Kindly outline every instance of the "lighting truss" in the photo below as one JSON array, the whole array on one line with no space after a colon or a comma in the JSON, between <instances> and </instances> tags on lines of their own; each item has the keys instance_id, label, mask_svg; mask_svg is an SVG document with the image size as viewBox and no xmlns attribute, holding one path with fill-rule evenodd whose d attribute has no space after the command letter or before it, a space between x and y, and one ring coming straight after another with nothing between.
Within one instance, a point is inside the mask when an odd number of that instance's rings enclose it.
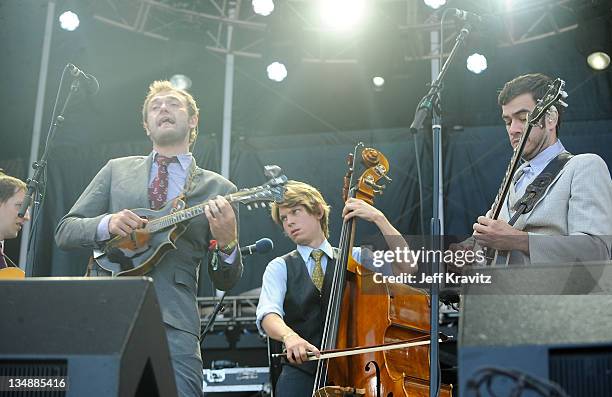
<instances>
[{"instance_id":1,"label":"lighting truss","mask_svg":"<svg viewBox=\"0 0 612 397\"><path fill-rule=\"evenodd\" d=\"M201 42L207 50L219 53L232 53L237 56L256 58L261 58L266 50L266 42L270 39L274 15L280 7L269 17L262 17L253 12L250 0L99 0L92 3L95 19L103 23L160 40L186 39ZM495 17L502 31L495 44L499 47L507 47L539 40L578 28L575 10L593 0L512 0L512 8L506 8L504 0L465 0L453 2L454 6L463 6L469 10L478 10L479 15ZM283 20L290 20L292 44L302 61L312 63L356 63L365 45L374 46L368 34L353 34L337 40L324 39L333 32L321 28L317 20L317 12L312 11L315 0L283 0ZM379 29L378 33L391 35L389 40L381 39L381 43L394 43L403 53L404 61L430 59L439 56L431 53L429 42L429 32L439 29L439 19L444 7L434 12L423 10L416 0L378 0L369 18L384 26L384 30ZM446 28L444 48L451 48L455 35L461 24L449 18Z\"/></svg>"}]
</instances>

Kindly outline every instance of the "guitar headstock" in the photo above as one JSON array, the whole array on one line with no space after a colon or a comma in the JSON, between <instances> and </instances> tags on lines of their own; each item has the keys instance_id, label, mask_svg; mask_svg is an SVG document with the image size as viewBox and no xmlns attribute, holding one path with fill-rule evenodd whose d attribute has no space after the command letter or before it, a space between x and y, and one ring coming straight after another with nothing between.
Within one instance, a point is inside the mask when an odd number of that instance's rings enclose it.
<instances>
[{"instance_id":1,"label":"guitar headstock","mask_svg":"<svg viewBox=\"0 0 612 397\"><path fill-rule=\"evenodd\" d=\"M266 184L251 188L242 189L232 195L232 200L240 203L246 205L248 210L254 208L265 207L272 202L279 202L283 200L285 189L285 185L288 180L286 176L282 174L282 170L277 166L265 166L265 175L272 178L265 183Z\"/></svg>"},{"instance_id":2,"label":"guitar headstock","mask_svg":"<svg viewBox=\"0 0 612 397\"><path fill-rule=\"evenodd\" d=\"M535 107L528 117L528 122L531 126L535 126L538 121L550 107L557 103L563 107L567 107L567 104L562 99L567 98L568 94L564 90L565 86L565 82L557 77L550 85L542 99L538 100Z\"/></svg>"}]
</instances>

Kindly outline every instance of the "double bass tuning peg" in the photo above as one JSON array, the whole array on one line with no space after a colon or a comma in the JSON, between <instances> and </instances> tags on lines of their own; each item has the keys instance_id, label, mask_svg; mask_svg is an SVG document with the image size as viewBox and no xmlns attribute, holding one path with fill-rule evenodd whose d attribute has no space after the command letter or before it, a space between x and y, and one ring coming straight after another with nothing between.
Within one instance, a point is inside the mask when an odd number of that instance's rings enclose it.
<instances>
[{"instance_id":1,"label":"double bass tuning peg","mask_svg":"<svg viewBox=\"0 0 612 397\"><path fill-rule=\"evenodd\" d=\"M372 188L375 193L380 193L382 194L386 186L384 185L379 185L373 181L374 180L368 177L364 180L366 184Z\"/></svg>"},{"instance_id":2,"label":"double bass tuning peg","mask_svg":"<svg viewBox=\"0 0 612 397\"><path fill-rule=\"evenodd\" d=\"M378 164L375 168L377 174L389 182L393 181L392 180L387 174L387 170L388 171L384 165L380 164Z\"/></svg>"}]
</instances>

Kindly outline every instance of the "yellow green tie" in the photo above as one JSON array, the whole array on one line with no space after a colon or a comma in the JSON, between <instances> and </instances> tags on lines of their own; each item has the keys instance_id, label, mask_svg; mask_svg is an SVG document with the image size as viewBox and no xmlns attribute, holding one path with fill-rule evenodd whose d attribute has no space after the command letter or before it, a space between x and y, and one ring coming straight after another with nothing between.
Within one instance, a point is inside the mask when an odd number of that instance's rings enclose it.
<instances>
[{"instance_id":1,"label":"yellow green tie","mask_svg":"<svg viewBox=\"0 0 612 397\"><path fill-rule=\"evenodd\" d=\"M314 284L319 291L321 291L323 284L324 275L321 260L324 254L323 250L316 249L311 252L311 255L315 261L315 265L311 277Z\"/></svg>"}]
</instances>

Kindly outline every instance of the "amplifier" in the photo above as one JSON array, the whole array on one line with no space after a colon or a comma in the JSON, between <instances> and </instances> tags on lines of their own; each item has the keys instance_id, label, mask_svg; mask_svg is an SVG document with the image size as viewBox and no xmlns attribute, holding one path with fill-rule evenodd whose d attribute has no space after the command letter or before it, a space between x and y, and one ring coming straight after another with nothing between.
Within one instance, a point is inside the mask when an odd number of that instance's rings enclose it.
<instances>
[{"instance_id":1,"label":"amplifier","mask_svg":"<svg viewBox=\"0 0 612 397\"><path fill-rule=\"evenodd\" d=\"M269 367L238 367L234 368L212 369L204 369L204 378L203 391L207 393L252 392L260 392L269 395L271 390L269 374Z\"/></svg>"}]
</instances>

